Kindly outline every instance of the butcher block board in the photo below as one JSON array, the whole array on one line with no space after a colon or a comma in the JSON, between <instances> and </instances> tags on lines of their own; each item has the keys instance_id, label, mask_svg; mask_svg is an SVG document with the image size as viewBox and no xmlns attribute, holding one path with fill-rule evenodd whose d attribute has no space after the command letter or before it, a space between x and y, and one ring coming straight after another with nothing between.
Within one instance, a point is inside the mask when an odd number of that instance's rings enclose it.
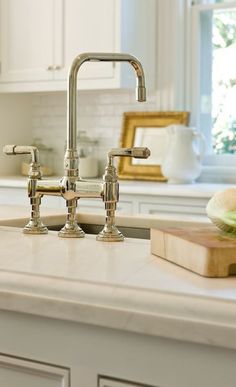
<instances>
[{"instance_id":1,"label":"butcher block board","mask_svg":"<svg viewBox=\"0 0 236 387\"><path fill-rule=\"evenodd\" d=\"M194 272L206 277L226 277L233 274L236 274L236 237L232 237L222 234L215 226L207 226L199 228L192 227L186 228L175 228L151 229L151 253L156 255Z\"/></svg>"}]
</instances>

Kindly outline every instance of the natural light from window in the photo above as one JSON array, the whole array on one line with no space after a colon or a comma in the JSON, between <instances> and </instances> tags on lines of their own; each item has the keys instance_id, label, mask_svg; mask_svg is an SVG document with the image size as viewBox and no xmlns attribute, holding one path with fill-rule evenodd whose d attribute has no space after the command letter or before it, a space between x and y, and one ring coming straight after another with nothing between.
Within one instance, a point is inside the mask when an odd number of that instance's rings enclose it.
<instances>
[{"instance_id":1,"label":"natural light from window","mask_svg":"<svg viewBox=\"0 0 236 387\"><path fill-rule=\"evenodd\" d=\"M199 36L199 57L194 58L199 65L199 70L195 67L196 74L200 75L196 78L195 89L197 98L195 101L197 107L196 111L197 125L204 135L206 139L208 155L219 158L226 160L231 154L235 159L236 151L236 65L236 1L218 0L196 0L191 4L195 10L194 16L197 16L197 29L195 30L196 36ZM198 45L196 45L196 50L198 53Z\"/></svg>"},{"instance_id":2,"label":"natural light from window","mask_svg":"<svg viewBox=\"0 0 236 387\"><path fill-rule=\"evenodd\" d=\"M236 9L226 9L222 10L214 10L212 14L212 138L212 145L215 154L236 154L236 63Z\"/></svg>"}]
</instances>

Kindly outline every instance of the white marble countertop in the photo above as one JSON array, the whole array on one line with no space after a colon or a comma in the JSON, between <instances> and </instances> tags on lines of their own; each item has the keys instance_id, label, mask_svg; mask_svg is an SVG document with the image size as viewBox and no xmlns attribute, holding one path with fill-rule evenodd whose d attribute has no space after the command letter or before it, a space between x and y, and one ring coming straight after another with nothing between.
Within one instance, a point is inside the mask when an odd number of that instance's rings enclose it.
<instances>
[{"instance_id":1,"label":"white marble countertop","mask_svg":"<svg viewBox=\"0 0 236 387\"><path fill-rule=\"evenodd\" d=\"M55 232L40 236L23 235L20 229L0 226L1 247L0 262L0 305L1 309L78 322L177 339L232 348L236 348L236 277L221 279L206 279L162 259L150 254L150 241L126 239L124 243L113 243L97 242L94 236L88 235L83 239L60 239Z\"/></svg>"},{"instance_id":2,"label":"white marble countertop","mask_svg":"<svg viewBox=\"0 0 236 387\"><path fill-rule=\"evenodd\" d=\"M194 184L181 184L175 185L166 183L156 182L134 181L130 181L120 180L120 194L153 195L167 196L198 197L209 198L216 192L231 187L235 187L235 184L196 183ZM6 176L0 178L0 187L25 188L27 187L27 177L21 176ZM46 179L60 179L61 177L50 177Z\"/></svg>"}]
</instances>

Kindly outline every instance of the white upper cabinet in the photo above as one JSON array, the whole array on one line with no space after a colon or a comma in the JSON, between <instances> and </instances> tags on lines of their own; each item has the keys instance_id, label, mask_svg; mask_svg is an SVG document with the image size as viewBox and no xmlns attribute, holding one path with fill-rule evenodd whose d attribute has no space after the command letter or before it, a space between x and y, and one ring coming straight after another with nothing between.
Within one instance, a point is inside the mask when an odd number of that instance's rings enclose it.
<instances>
[{"instance_id":1,"label":"white upper cabinet","mask_svg":"<svg viewBox=\"0 0 236 387\"><path fill-rule=\"evenodd\" d=\"M61 2L61 8L57 7L58 17L55 18L55 64L58 70L55 74L55 79L59 79L66 80L69 68L74 58L79 54L85 52L114 52L119 51L117 37L116 22L117 12L119 12L119 2L112 0L65 0ZM83 81L81 86L87 88L93 87L97 80L113 79L114 75L114 67L112 63L100 62L102 63L87 63L82 66L79 72L79 78Z\"/></svg>"},{"instance_id":2,"label":"white upper cabinet","mask_svg":"<svg viewBox=\"0 0 236 387\"><path fill-rule=\"evenodd\" d=\"M1 18L0 20L1 26L1 81L8 82L16 82L39 80L48 80L52 78L52 75L48 69L53 62L53 47L54 43L53 34L53 26L52 19L54 4L53 0L1 0L1 10L0 8Z\"/></svg>"},{"instance_id":3,"label":"white upper cabinet","mask_svg":"<svg viewBox=\"0 0 236 387\"><path fill-rule=\"evenodd\" d=\"M156 10L156 0L24 0L0 0L0 60L1 64L0 81L0 91L45 91L66 90L66 81L69 68L74 58L79 54L85 52L126 52L136 56L140 59L144 67L149 86L155 87L155 50L156 34L155 30ZM135 85L135 78L133 70L128 64L112 63L87 63L81 67L78 76L79 80L78 85L80 89L94 89L128 87Z\"/></svg>"}]
</instances>

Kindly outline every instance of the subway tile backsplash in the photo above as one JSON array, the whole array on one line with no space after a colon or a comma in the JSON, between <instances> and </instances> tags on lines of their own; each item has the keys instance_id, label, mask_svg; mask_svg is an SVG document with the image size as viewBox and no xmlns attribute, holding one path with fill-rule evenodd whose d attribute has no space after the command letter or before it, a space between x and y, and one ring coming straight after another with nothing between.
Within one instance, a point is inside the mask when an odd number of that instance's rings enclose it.
<instances>
[{"instance_id":1,"label":"subway tile backsplash","mask_svg":"<svg viewBox=\"0 0 236 387\"><path fill-rule=\"evenodd\" d=\"M103 172L106 161L106 155L110 148L119 146L120 135L121 131L123 113L127 111L156 111L156 96L154 93L147 97L147 102L143 103L136 102L134 90L104 90L100 91L78 91L77 119L77 124L78 130L85 130L88 136L94 139L99 139L98 152L100 176ZM63 161L66 136L66 92L57 92L53 93L45 93L33 95L33 138L41 138L46 145L54 149L54 170L56 174L62 174L63 170Z\"/></svg>"}]
</instances>

